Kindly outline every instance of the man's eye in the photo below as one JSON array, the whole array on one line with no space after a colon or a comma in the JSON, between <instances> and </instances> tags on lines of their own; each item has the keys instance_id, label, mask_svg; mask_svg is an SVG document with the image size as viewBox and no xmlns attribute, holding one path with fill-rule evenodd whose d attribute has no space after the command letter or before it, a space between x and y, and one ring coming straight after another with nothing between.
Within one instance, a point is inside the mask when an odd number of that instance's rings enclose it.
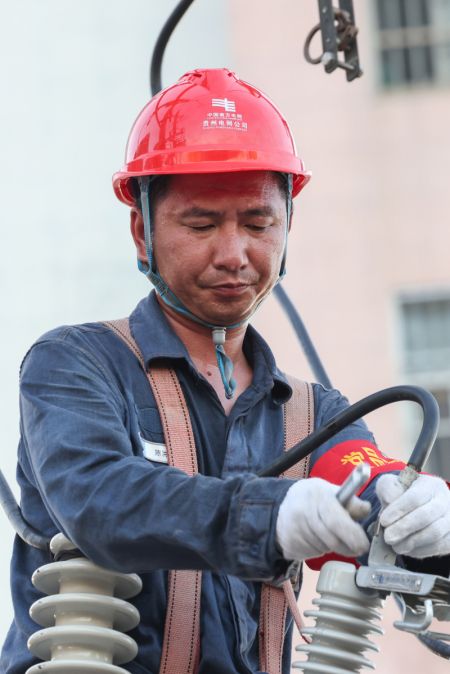
<instances>
[{"instance_id":1,"label":"man's eye","mask_svg":"<svg viewBox=\"0 0 450 674\"><path fill-rule=\"evenodd\" d=\"M249 229L252 231L259 232L263 232L268 229L270 225L262 225L252 224L250 223L246 225L248 229Z\"/></svg>"},{"instance_id":2,"label":"man's eye","mask_svg":"<svg viewBox=\"0 0 450 674\"><path fill-rule=\"evenodd\" d=\"M207 231L213 228L215 226L211 223L207 224L195 223L190 223L188 226L192 229L198 231Z\"/></svg>"}]
</instances>

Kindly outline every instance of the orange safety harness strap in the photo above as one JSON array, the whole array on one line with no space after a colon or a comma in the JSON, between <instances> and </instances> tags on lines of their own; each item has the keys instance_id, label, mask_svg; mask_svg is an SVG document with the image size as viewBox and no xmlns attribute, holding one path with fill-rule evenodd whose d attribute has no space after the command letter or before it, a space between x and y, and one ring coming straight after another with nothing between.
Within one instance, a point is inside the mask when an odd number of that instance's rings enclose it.
<instances>
[{"instance_id":1,"label":"orange safety harness strap","mask_svg":"<svg viewBox=\"0 0 450 674\"><path fill-rule=\"evenodd\" d=\"M200 654L200 622L201 572L188 570L168 571L168 596L162 652L159 674L193 674L197 671ZM131 334L128 318L105 322L130 348L139 360L146 373L156 401L162 424L168 456L169 465L177 467L192 476L198 473L196 450L189 414L179 382L173 369L151 367L147 372L140 350Z\"/></svg>"},{"instance_id":2,"label":"orange safety harness strap","mask_svg":"<svg viewBox=\"0 0 450 674\"><path fill-rule=\"evenodd\" d=\"M193 674L197 671L200 654L200 615L201 571L170 571L168 581L168 599L161 661L159 674ZM131 334L128 318L112 321L104 321L105 325L124 341L136 356L145 371L157 403L167 448L169 465L175 466L192 476L198 472L195 444L188 409L175 371L168 368L151 368L147 371L139 348ZM269 674L281 674L283 647L288 606L299 629L302 623L291 581L283 582L283 589L264 584L261 593L259 637L260 670ZM312 432L314 419L312 386L289 377L293 392L291 399L284 405L284 444L285 451ZM283 477L298 479L308 477L309 456L284 473Z\"/></svg>"},{"instance_id":3,"label":"orange safety harness strap","mask_svg":"<svg viewBox=\"0 0 450 674\"><path fill-rule=\"evenodd\" d=\"M264 583L261 591L259 635L259 654L261 671L270 674L281 674L283 650L287 612L288 606L299 630L304 627L291 581L286 579L281 589ZM314 407L313 394L311 385L288 376L289 383L292 387L293 393L290 399L284 406L284 446L285 452L312 432L314 421ZM280 477L286 477L292 479L300 479L308 477L309 469L309 456L283 473Z\"/></svg>"}]
</instances>

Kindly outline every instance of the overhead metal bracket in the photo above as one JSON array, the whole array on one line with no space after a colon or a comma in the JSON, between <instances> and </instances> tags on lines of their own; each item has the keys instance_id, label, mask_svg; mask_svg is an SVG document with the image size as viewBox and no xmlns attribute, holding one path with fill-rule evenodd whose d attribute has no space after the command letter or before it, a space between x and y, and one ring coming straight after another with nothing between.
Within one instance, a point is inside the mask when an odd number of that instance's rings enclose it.
<instances>
[{"instance_id":1,"label":"overhead metal bracket","mask_svg":"<svg viewBox=\"0 0 450 674\"><path fill-rule=\"evenodd\" d=\"M359 64L359 58L356 38L358 31L355 22L353 7L353 0L339 0L339 7L333 7L332 0L318 0L320 23L313 27L306 38L304 49L304 55L307 61L313 64L322 63L326 72L331 73L338 68L344 69L349 82L359 77L363 74ZM322 54L317 57L311 57L310 48L313 37L321 31L322 41ZM343 51L344 60L339 59L338 51Z\"/></svg>"}]
</instances>

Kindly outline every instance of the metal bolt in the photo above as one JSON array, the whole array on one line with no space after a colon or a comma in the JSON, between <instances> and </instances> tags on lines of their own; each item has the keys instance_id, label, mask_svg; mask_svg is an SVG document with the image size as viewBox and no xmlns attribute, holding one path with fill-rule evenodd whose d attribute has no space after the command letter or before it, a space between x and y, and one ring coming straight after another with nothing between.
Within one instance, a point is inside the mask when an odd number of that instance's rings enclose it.
<instances>
[{"instance_id":1,"label":"metal bolt","mask_svg":"<svg viewBox=\"0 0 450 674\"><path fill-rule=\"evenodd\" d=\"M325 52L322 56L321 61L324 66L325 66L335 61L335 58L333 53L331 52Z\"/></svg>"}]
</instances>

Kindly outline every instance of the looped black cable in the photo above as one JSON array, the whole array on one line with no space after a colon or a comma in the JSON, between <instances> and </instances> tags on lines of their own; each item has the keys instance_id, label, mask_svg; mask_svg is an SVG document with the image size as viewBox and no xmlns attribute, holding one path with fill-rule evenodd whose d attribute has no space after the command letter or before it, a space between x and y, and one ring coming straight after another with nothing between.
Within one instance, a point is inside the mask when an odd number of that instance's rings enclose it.
<instances>
[{"instance_id":1,"label":"looped black cable","mask_svg":"<svg viewBox=\"0 0 450 674\"><path fill-rule=\"evenodd\" d=\"M322 57L323 57L323 53L316 57L312 57L310 53L310 49L311 43L314 37L321 29L320 23L318 23L310 30L306 37L304 46L303 51L304 57L307 62L314 65L321 63Z\"/></svg>"},{"instance_id":2,"label":"looped black cable","mask_svg":"<svg viewBox=\"0 0 450 674\"><path fill-rule=\"evenodd\" d=\"M372 394L352 405L337 415L325 425L308 436L267 467L258 473L259 477L277 476L307 456L346 427L367 414L388 404L399 401L412 401L418 403L423 409L423 424L417 442L407 464L417 471L421 471L430 453L438 431L439 421L439 408L433 395L426 390L417 386L403 385L382 390Z\"/></svg>"}]
</instances>

